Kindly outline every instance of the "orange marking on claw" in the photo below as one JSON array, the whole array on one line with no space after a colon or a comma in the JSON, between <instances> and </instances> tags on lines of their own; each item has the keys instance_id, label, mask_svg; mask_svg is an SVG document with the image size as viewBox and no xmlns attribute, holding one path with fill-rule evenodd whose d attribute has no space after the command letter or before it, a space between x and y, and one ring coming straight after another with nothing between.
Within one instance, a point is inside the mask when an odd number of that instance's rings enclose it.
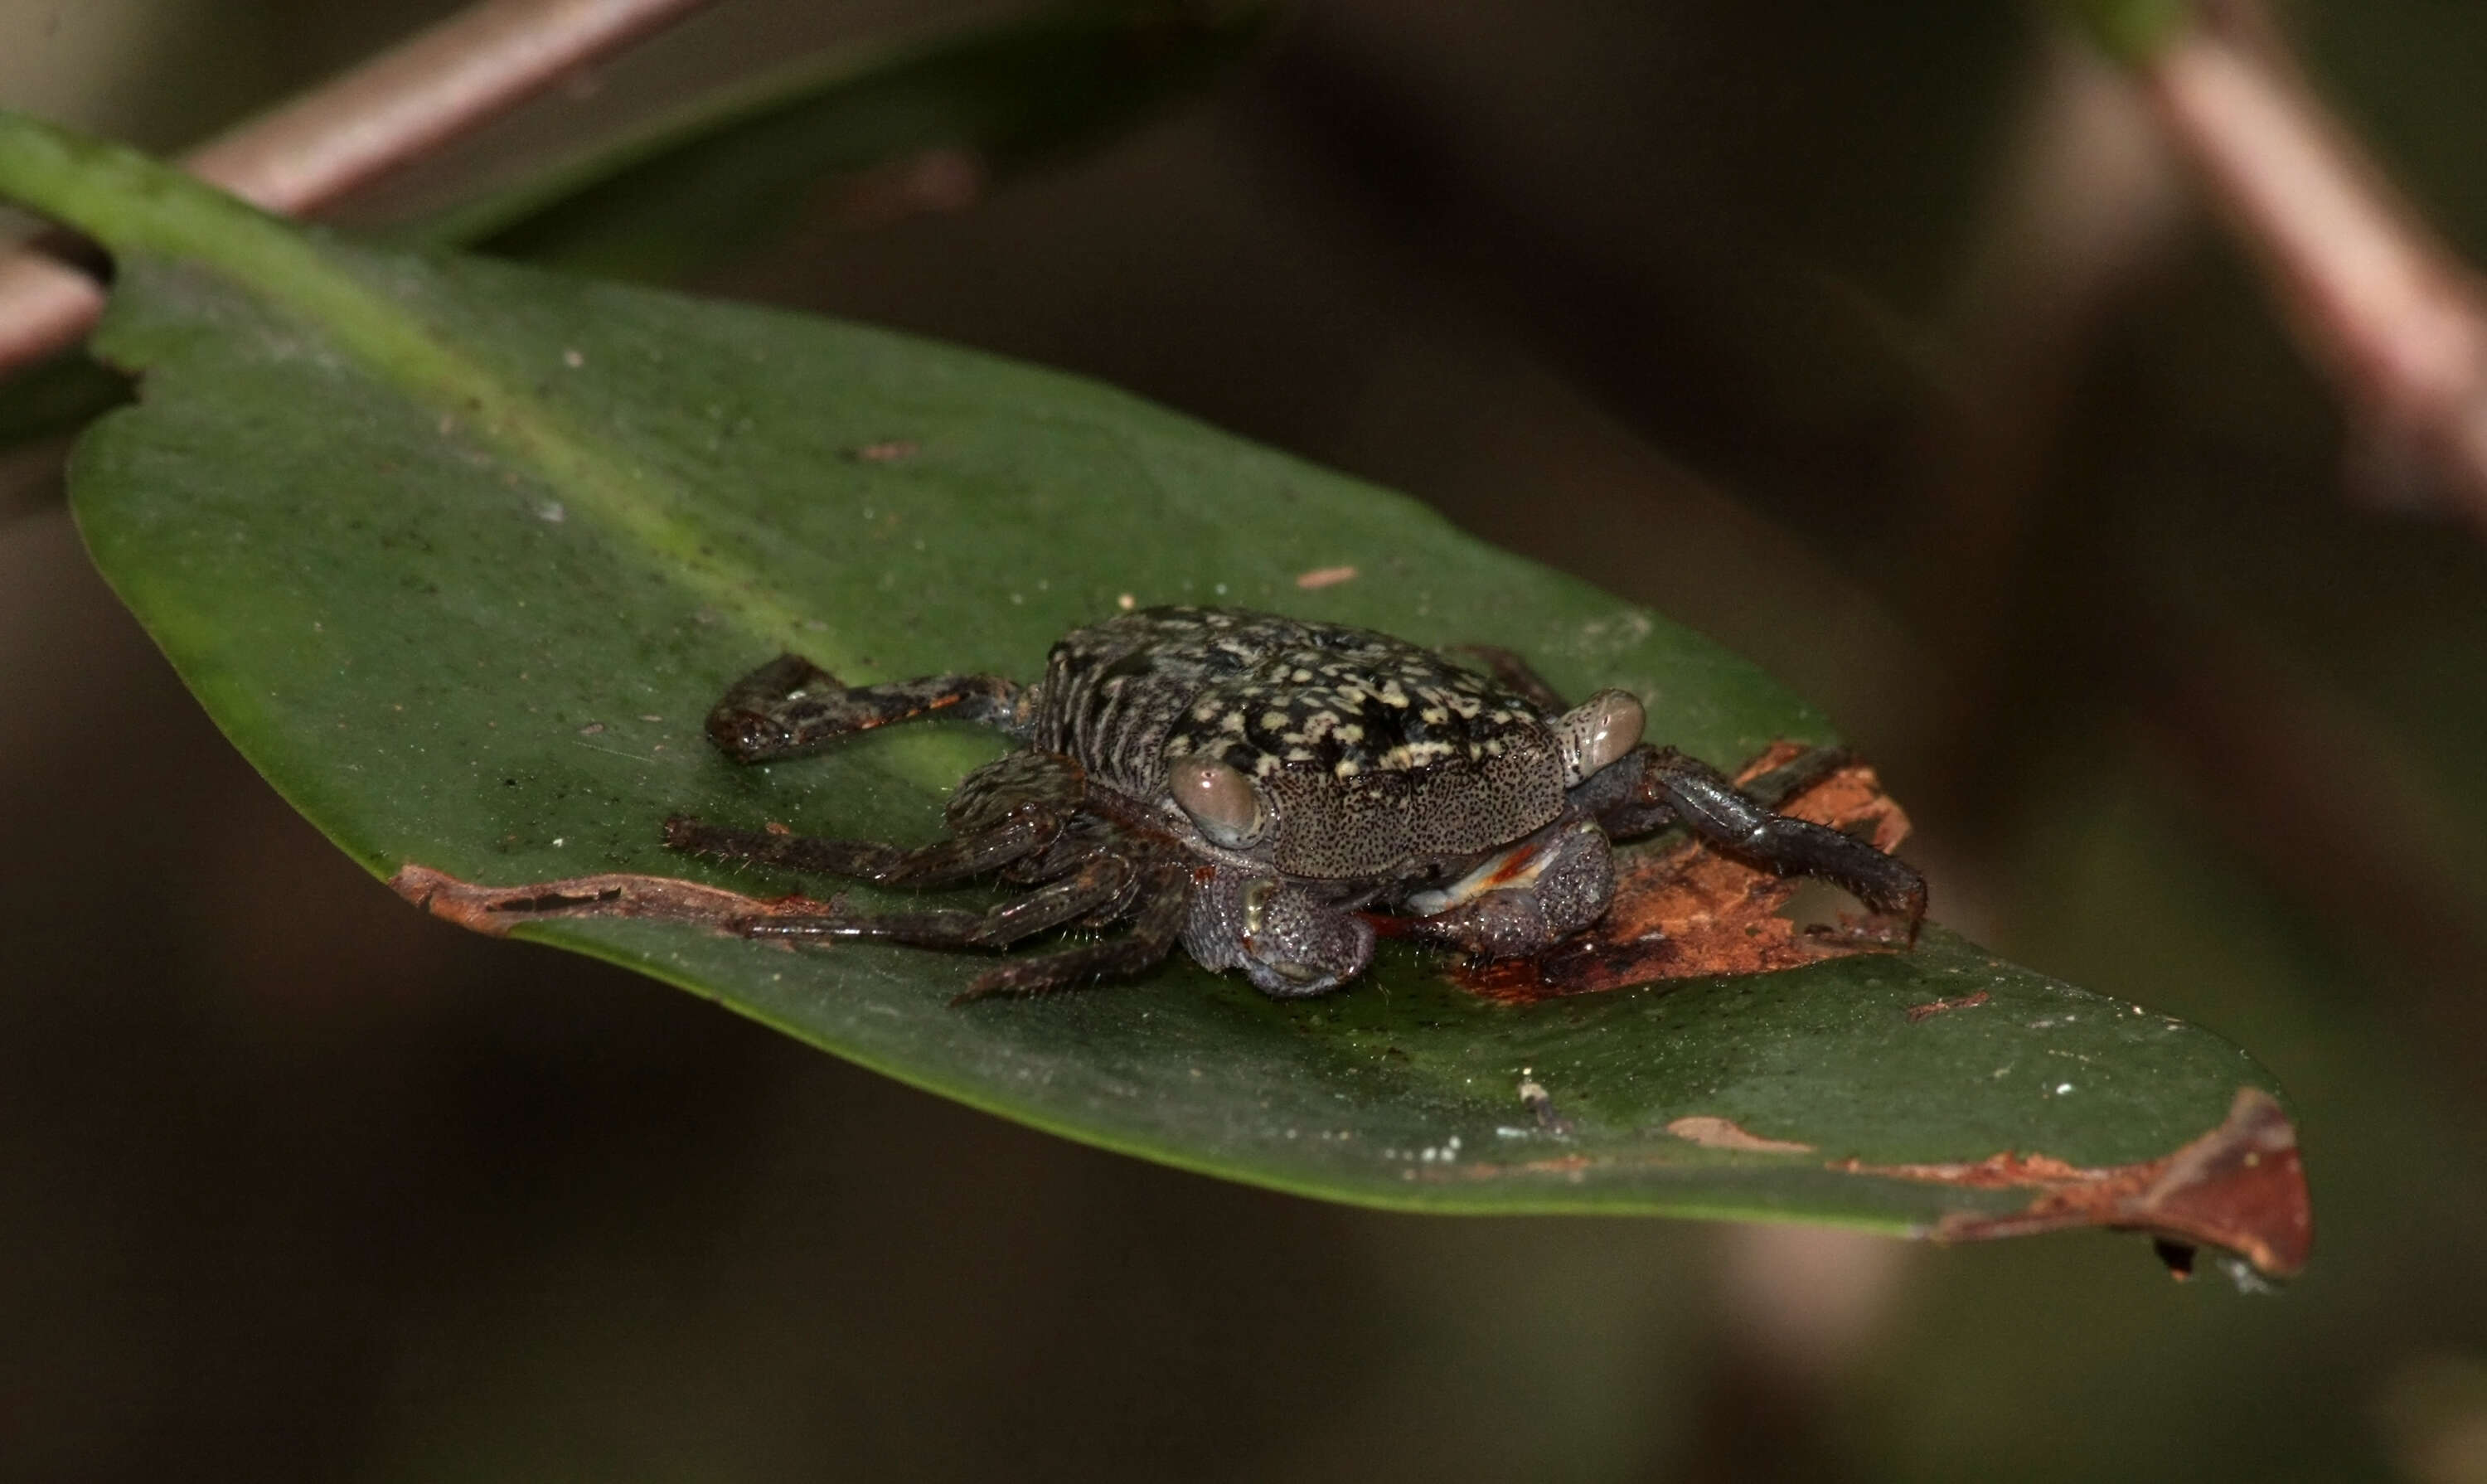
<instances>
[{"instance_id":1,"label":"orange marking on claw","mask_svg":"<svg viewBox=\"0 0 2487 1484\"><path fill-rule=\"evenodd\" d=\"M1531 863L1539 853L1539 847L1528 846L1512 850L1481 885L1481 889L1492 889L1502 886L1525 875Z\"/></svg>"}]
</instances>

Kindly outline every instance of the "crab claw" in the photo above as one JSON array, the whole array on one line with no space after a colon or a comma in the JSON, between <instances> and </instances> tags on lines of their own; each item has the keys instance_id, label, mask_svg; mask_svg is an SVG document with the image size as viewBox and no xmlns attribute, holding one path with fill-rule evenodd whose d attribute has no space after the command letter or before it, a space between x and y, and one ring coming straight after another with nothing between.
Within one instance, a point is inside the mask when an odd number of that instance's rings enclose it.
<instances>
[{"instance_id":1,"label":"crab claw","mask_svg":"<svg viewBox=\"0 0 2487 1484\"><path fill-rule=\"evenodd\" d=\"M1212 868L1197 877L1182 939L1196 962L1215 972L1241 967L1260 992L1281 999L1326 994L1364 969L1374 949L1375 928L1360 915L1320 902L1275 875L1258 875L1231 868Z\"/></svg>"}]
</instances>

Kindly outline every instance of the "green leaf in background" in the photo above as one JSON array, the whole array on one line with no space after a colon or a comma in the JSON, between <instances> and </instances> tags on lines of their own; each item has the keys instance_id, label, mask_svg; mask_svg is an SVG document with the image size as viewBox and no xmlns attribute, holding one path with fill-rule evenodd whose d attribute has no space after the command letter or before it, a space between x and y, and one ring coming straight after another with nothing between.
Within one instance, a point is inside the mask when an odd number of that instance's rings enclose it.
<instances>
[{"instance_id":1,"label":"green leaf in background","mask_svg":"<svg viewBox=\"0 0 2487 1484\"><path fill-rule=\"evenodd\" d=\"M1062 7L958 38L813 60L723 92L547 171L538 179L422 223L415 234L429 245L476 244L492 253L614 277L676 279L765 238L844 192L849 214L867 221L929 206L963 206L996 180L1105 138L1222 75L1271 31L1279 8L1270 0L1199 7L1121 0Z\"/></svg>"},{"instance_id":2,"label":"green leaf in background","mask_svg":"<svg viewBox=\"0 0 2487 1484\"><path fill-rule=\"evenodd\" d=\"M891 334L469 260L379 254L304 235L127 153L0 119L0 189L112 245L122 273L98 352L145 375L143 403L103 420L74 456L71 500L94 557L238 747L342 848L383 878L416 868L498 886L611 871L687 875L751 891L795 888L670 857L657 841L670 812L904 840L934 834L945 786L1001 743L964 729L893 728L819 758L748 770L719 760L698 723L725 681L787 647L858 681L952 668L1032 673L1054 636L1130 602L1226 601L1376 627L1438 645L1481 638L1523 651L1571 692L1620 684L1645 696L1663 739L1730 764L1778 739L1828 740L1826 721L1751 667L1667 622L1465 537L1413 502L1248 444L1096 383ZM1903 1234L1968 1237L2105 1222L2228 1245L2272 1273L2302 1264L2307 1232L2293 1133L2253 1062L2207 1032L1999 963L1939 929L1911 954L1859 955L1780 973L1505 1004L1454 986L1436 958L1393 950L1346 994L1285 1005L1177 961L1144 979L1040 1001L949 1005L975 966L955 955L864 945L802 953L659 921L595 919L528 924L521 935L637 967L911 1083L1101 1146L1311 1195L1443 1212L1640 1212L1829 1221ZM1355 578L1306 592L1298 575L1342 566Z\"/></svg>"},{"instance_id":3,"label":"green leaf in background","mask_svg":"<svg viewBox=\"0 0 2487 1484\"><path fill-rule=\"evenodd\" d=\"M396 230L409 246L478 246L499 255L612 276L662 281L685 276L753 244L824 203L842 200L859 226L932 207L956 207L1021 170L1104 139L1220 75L1271 31L1280 9L1271 0L1189 7L1154 0L1068 5L937 42L862 49L808 61L719 93L544 169L533 178ZM0 449L72 430L127 396L123 378L75 351L18 374L0 388Z\"/></svg>"},{"instance_id":4,"label":"green leaf in background","mask_svg":"<svg viewBox=\"0 0 2487 1484\"><path fill-rule=\"evenodd\" d=\"M2073 21L2088 33L2094 42L2118 61L2136 65L2146 63L2186 26L2194 20L2193 0L2064 0L2064 8Z\"/></svg>"}]
</instances>

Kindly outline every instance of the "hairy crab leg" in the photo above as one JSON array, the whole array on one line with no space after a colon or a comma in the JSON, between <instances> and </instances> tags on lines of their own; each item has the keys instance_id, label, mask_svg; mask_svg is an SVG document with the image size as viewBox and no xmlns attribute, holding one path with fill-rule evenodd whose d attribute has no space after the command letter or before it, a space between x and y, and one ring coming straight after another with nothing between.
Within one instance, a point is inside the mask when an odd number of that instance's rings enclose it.
<instances>
[{"instance_id":1,"label":"hairy crab leg","mask_svg":"<svg viewBox=\"0 0 2487 1484\"><path fill-rule=\"evenodd\" d=\"M1047 848L1062 830L1065 811L1048 801L1031 801L1013 806L988 826L913 849L881 844L733 828L680 816L666 820L664 837L666 846L679 852L807 873L850 877L884 885L933 887L952 884L999 869Z\"/></svg>"},{"instance_id":2,"label":"hairy crab leg","mask_svg":"<svg viewBox=\"0 0 2487 1484\"><path fill-rule=\"evenodd\" d=\"M1780 766L1735 785L1740 793L1768 809L1776 811L1852 763L1854 754L1846 747L1821 746L1807 749Z\"/></svg>"},{"instance_id":3,"label":"hairy crab leg","mask_svg":"<svg viewBox=\"0 0 2487 1484\"><path fill-rule=\"evenodd\" d=\"M1019 736L1024 732L1022 686L1001 676L958 674L851 687L800 656L785 654L735 683L709 714L705 728L716 746L738 762L754 763L798 755L853 733L929 715L980 723Z\"/></svg>"},{"instance_id":4,"label":"hairy crab leg","mask_svg":"<svg viewBox=\"0 0 2487 1484\"><path fill-rule=\"evenodd\" d=\"M1147 865L1138 883L1131 929L1120 937L1018 960L986 972L951 1001L956 1005L984 998L1031 996L1064 990L1094 979L1133 975L1157 966L1173 950L1188 914L1194 871L1188 860L1162 857Z\"/></svg>"},{"instance_id":5,"label":"hairy crab leg","mask_svg":"<svg viewBox=\"0 0 2487 1484\"><path fill-rule=\"evenodd\" d=\"M1003 948L1041 932L1090 917L1128 899L1135 877L1131 862L1118 856L1099 855L1082 864L1076 873L982 911L955 909L886 912L847 912L836 904L823 912L747 917L726 923L727 929L746 937L768 938L882 940L935 948Z\"/></svg>"},{"instance_id":6,"label":"hairy crab leg","mask_svg":"<svg viewBox=\"0 0 2487 1484\"><path fill-rule=\"evenodd\" d=\"M1743 793L1720 770L1669 747L1649 753L1642 783L1677 821L1720 852L1779 874L1817 877L1848 890L1874 910L1902 919L1913 940L1926 910L1927 889L1923 877L1911 866L1864 842L1823 826L1774 813Z\"/></svg>"}]
</instances>

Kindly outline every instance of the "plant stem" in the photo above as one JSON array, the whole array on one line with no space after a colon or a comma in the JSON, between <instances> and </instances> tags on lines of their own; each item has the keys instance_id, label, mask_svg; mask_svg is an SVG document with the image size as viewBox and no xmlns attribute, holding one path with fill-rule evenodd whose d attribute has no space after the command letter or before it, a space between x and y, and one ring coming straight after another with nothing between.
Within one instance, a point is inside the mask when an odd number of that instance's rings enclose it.
<instances>
[{"instance_id":1,"label":"plant stem","mask_svg":"<svg viewBox=\"0 0 2487 1484\"><path fill-rule=\"evenodd\" d=\"M712 0L483 0L385 53L194 150L182 161L191 172L259 206L287 215L310 211L434 150L595 61L701 8ZM90 330L102 307L103 293L86 276L28 248L0 259L0 375L64 349Z\"/></svg>"},{"instance_id":2,"label":"plant stem","mask_svg":"<svg viewBox=\"0 0 2487 1484\"><path fill-rule=\"evenodd\" d=\"M2209 7L2134 63L2164 131L2190 162L2233 229L2254 253L2309 359L2329 373L2349 407L2358 442L2357 484L2381 503L2418 504L2445 497L2487 536L2487 300L2474 274L2394 190L2385 173L2299 76L2256 7L2235 0Z\"/></svg>"}]
</instances>

